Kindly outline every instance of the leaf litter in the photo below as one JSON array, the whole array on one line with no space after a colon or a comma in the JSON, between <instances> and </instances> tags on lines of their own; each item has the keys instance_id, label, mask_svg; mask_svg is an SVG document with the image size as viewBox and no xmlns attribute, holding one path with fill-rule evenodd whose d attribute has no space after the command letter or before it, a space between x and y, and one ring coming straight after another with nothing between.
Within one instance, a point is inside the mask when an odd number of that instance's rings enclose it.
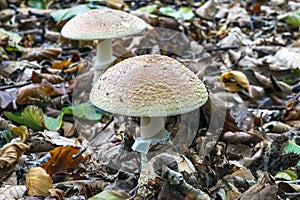
<instances>
[{"instance_id":1,"label":"leaf litter","mask_svg":"<svg viewBox=\"0 0 300 200\"><path fill-rule=\"evenodd\" d=\"M232 199L297 199L300 195L298 184L300 151L299 142L300 117L299 46L299 3L295 1L220 1L210 0L205 2L191 1L91 1L87 4L80 1L8 1L1 4L0 31L0 182L0 199L44 199ZM166 55L175 58L193 71L201 79L205 81L210 93L210 100L198 111L202 120L198 123L195 112L180 116L171 116L166 119L166 127L171 133L172 141L180 151L175 154L173 146L161 145L151 147L146 165L140 168L141 156L130 149L140 131L139 119L132 117L116 116L99 109L88 103L93 73L92 66L95 46L93 42L68 40L60 36L60 30L69 19L84 11L97 8L108 8L125 10L145 20L149 25L143 34L132 37L116 39L113 44L116 63L133 56L151 53ZM225 119L224 123L212 119Z\"/></svg>"}]
</instances>

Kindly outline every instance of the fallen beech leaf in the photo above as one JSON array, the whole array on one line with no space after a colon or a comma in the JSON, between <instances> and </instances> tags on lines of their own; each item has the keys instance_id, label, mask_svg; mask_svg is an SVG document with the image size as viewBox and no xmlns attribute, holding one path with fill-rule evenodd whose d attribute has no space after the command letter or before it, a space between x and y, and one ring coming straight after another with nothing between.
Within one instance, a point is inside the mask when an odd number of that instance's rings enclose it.
<instances>
[{"instance_id":1,"label":"fallen beech leaf","mask_svg":"<svg viewBox=\"0 0 300 200\"><path fill-rule=\"evenodd\" d=\"M286 170L278 172L275 176L276 179L283 180L289 180L287 181L297 180L297 175L294 171L290 170Z\"/></svg>"},{"instance_id":2,"label":"fallen beech leaf","mask_svg":"<svg viewBox=\"0 0 300 200\"><path fill-rule=\"evenodd\" d=\"M59 173L68 172L73 168L77 166L82 159L83 158L80 154L76 159L73 159L73 156L77 154L80 150L79 148L71 146L67 146L69 147L58 147L50 151L51 158L45 163L42 164L42 166L47 172L47 173L51 175Z\"/></svg>"},{"instance_id":3,"label":"fallen beech leaf","mask_svg":"<svg viewBox=\"0 0 300 200\"><path fill-rule=\"evenodd\" d=\"M46 171L41 167L35 167L30 169L29 169L27 174L26 177L26 187L28 190L28 195L32 197L33 196L40 196L45 197L49 195L49 191L48 190L52 188L52 183L53 181L50 175L46 173Z\"/></svg>"},{"instance_id":4,"label":"fallen beech leaf","mask_svg":"<svg viewBox=\"0 0 300 200\"><path fill-rule=\"evenodd\" d=\"M51 189L47 190L49 191L51 197L55 197L55 199L59 200L63 199L64 195L64 191L59 189Z\"/></svg>"},{"instance_id":5,"label":"fallen beech leaf","mask_svg":"<svg viewBox=\"0 0 300 200\"><path fill-rule=\"evenodd\" d=\"M49 82L53 84L57 84L66 81L61 76L53 74L39 73L37 73L33 71L32 75L30 79L33 83L41 83L42 81L42 79L46 79Z\"/></svg>"},{"instance_id":6,"label":"fallen beech leaf","mask_svg":"<svg viewBox=\"0 0 300 200\"><path fill-rule=\"evenodd\" d=\"M22 105L27 104L29 99L32 98L38 98L39 96L37 94L37 90L38 92L39 85L26 85L28 86L24 86L19 89L18 92L17 101L16 99L17 104Z\"/></svg>"},{"instance_id":7,"label":"fallen beech leaf","mask_svg":"<svg viewBox=\"0 0 300 200\"><path fill-rule=\"evenodd\" d=\"M0 199L22 199L26 190L26 187L22 185L18 186L20 185L14 186L8 185L4 185L4 187L1 187L0 190Z\"/></svg>"},{"instance_id":8,"label":"fallen beech leaf","mask_svg":"<svg viewBox=\"0 0 300 200\"><path fill-rule=\"evenodd\" d=\"M51 84L45 80L44 79L40 85L34 84L29 85L21 87L18 91L18 95L16 100L17 104L22 105L29 103L29 100L42 98L46 99L55 94L56 94L56 92Z\"/></svg>"},{"instance_id":9,"label":"fallen beech leaf","mask_svg":"<svg viewBox=\"0 0 300 200\"><path fill-rule=\"evenodd\" d=\"M62 51L62 49L60 48L24 48L24 50L22 52L22 59L28 60L31 61L41 61L45 59L56 59L58 56Z\"/></svg>"},{"instance_id":10,"label":"fallen beech leaf","mask_svg":"<svg viewBox=\"0 0 300 200\"><path fill-rule=\"evenodd\" d=\"M230 92L238 92L244 90L247 92L248 92L249 88L249 82L247 76L243 73L239 71L231 70L233 71L224 72L226 73L221 74L221 80L224 82L226 90Z\"/></svg>"},{"instance_id":11,"label":"fallen beech leaf","mask_svg":"<svg viewBox=\"0 0 300 200\"><path fill-rule=\"evenodd\" d=\"M0 91L0 108L3 109L7 108L16 98L17 97L15 93L3 91Z\"/></svg>"},{"instance_id":12,"label":"fallen beech leaf","mask_svg":"<svg viewBox=\"0 0 300 200\"><path fill-rule=\"evenodd\" d=\"M68 68L72 63L72 62L67 60L63 60L59 62L53 62L51 66L52 69L58 69L62 70Z\"/></svg>"},{"instance_id":13,"label":"fallen beech leaf","mask_svg":"<svg viewBox=\"0 0 300 200\"><path fill-rule=\"evenodd\" d=\"M5 145L0 149L0 181L1 181L5 180L8 175L12 172L20 157L28 148L29 150L29 146L23 143L9 143Z\"/></svg>"},{"instance_id":14,"label":"fallen beech leaf","mask_svg":"<svg viewBox=\"0 0 300 200\"><path fill-rule=\"evenodd\" d=\"M124 0L105 0L105 1L108 7L109 6L111 8L121 10L125 7L126 4L122 1Z\"/></svg>"},{"instance_id":15,"label":"fallen beech leaf","mask_svg":"<svg viewBox=\"0 0 300 200\"><path fill-rule=\"evenodd\" d=\"M259 182L251 187L241 195L239 199L242 200L253 200L257 199L272 200L277 199L277 186L271 182L270 177L269 179L267 172L259 181Z\"/></svg>"},{"instance_id":16,"label":"fallen beech leaf","mask_svg":"<svg viewBox=\"0 0 300 200\"><path fill-rule=\"evenodd\" d=\"M23 142L23 143L27 141L29 137L30 134L27 127L22 125L23 126L15 127L11 128L11 132L19 136L20 136L20 141L18 142Z\"/></svg>"},{"instance_id":17,"label":"fallen beech leaf","mask_svg":"<svg viewBox=\"0 0 300 200\"><path fill-rule=\"evenodd\" d=\"M130 198L130 197L127 193L126 191L122 190L105 190L100 193L88 199L91 200L102 200L106 199L115 200L125 200Z\"/></svg>"},{"instance_id":18,"label":"fallen beech leaf","mask_svg":"<svg viewBox=\"0 0 300 200\"><path fill-rule=\"evenodd\" d=\"M282 133L288 131L292 129L292 127L286 124L279 121L273 121L269 122L263 125L262 127L265 132L269 132Z\"/></svg>"},{"instance_id":19,"label":"fallen beech leaf","mask_svg":"<svg viewBox=\"0 0 300 200\"><path fill-rule=\"evenodd\" d=\"M19 124L21 124L25 125L30 128L34 130L43 130L44 128L44 114L42 110L38 107L33 105L30 105L25 108L21 114L21 115L10 113L12 112L4 112L4 114L8 119L13 121Z\"/></svg>"}]
</instances>

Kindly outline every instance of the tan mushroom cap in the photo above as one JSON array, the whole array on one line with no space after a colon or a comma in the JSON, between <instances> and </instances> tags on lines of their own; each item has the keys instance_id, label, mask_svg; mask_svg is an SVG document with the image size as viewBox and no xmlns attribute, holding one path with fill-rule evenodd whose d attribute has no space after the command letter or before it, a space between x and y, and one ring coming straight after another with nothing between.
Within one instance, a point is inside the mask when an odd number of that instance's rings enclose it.
<instances>
[{"instance_id":1,"label":"tan mushroom cap","mask_svg":"<svg viewBox=\"0 0 300 200\"><path fill-rule=\"evenodd\" d=\"M152 117L157 117L175 115L186 113L194 110L200 107L207 101L208 97L207 89L201 80L190 70L176 60L166 56L152 54L133 57L118 63L106 71L99 79L93 87L91 91L90 98L91 102L96 106L108 112L130 116L143 117L147 116Z\"/></svg>"},{"instance_id":2,"label":"tan mushroom cap","mask_svg":"<svg viewBox=\"0 0 300 200\"><path fill-rule=\"evenodd\" d=\"M109 39L127 36L138 33L145 29L146 23L141 19L135 16L122 11L115 10L111 9L92 9L76 16L67 22L62 29L61 33L63 37L64 37L76 40L88 40Z\"/></svg>"}]
</instances>

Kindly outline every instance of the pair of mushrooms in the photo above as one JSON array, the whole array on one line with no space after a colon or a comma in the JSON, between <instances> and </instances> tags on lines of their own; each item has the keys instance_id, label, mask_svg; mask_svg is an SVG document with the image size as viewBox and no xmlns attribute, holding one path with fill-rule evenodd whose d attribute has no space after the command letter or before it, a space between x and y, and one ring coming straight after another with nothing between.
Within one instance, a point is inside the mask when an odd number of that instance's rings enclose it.
<instances>
[{"instance_id":1,"label":"pair of mushrooms","mask_svg":"<svg viewBox=\"0 0 300 200\"><path fill-rule=\"evenodd\" d=\"M94 68L98 71L107 71L98 78L96 74L95 79L99 79L94 84L91 91L90 98L91 102L96 106L110 113L137 117L141 117L141 137L137 138L131 149L135 151L143 153L147 153L151 145L168 142L170 134L165 129L165 117L173 115L177 115L189 112L195 110L203 105L208 100L208 94L205 86L197 76L190 70L176 60L169 57L155 54L132 57L120 62L106 70L107 66L113 61L111 39L137 33L146 28L146 23L142 20L129 14L119 11L108 9L97 9L86 12L71 19L62 29L62 35L71 39L102 40L98 46L96 60ZM86 33L85 28L91 30Z\"/></svg>"}]
</instances>

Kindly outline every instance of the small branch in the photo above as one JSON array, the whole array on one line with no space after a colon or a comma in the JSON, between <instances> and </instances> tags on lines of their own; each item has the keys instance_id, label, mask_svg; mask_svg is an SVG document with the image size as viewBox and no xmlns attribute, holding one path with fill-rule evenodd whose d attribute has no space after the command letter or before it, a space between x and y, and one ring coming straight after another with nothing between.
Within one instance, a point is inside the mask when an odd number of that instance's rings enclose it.
<instances>
[{"instance_id":1,"label":"small branch","mask_svg":"<svg viewBox=\"0 0 300 200\"><path fill-rule=\"evenodd\" d=\"M31 84L31 82L27 82L25 83L13 85L8 85L0 87L0 90L4 90L8 89L21 87Z\"/></svg>"}]
</instances>

